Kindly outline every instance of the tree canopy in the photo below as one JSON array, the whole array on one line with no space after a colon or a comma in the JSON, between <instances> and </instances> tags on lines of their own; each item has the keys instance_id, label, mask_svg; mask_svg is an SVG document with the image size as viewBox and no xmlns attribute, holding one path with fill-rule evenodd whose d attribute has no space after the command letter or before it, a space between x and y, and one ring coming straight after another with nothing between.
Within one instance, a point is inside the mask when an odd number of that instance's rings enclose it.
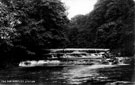
<instances>
[{"instance_id":1,"label":"tree canopy","mask_svg":"<svg viewBox=\"0 0 135 85\"><path fill-rule=\"evenodd\" d=\"M36 58L37 59L42 56L43 56L45 52L44 49L51 48L62 48L69 47L74 48L72 47L81 48L110 48L114 53L123 55L124 56L133 56L134 52L134 20L135 2L132 0L98 0L98 1L95 6L93 11L86 15L78 15L73 18L69 21L66 14L66 10L63 3L59 0L0 0L0 48L0 53L1 63L7 61L5 62L12 61L18 61L26 59L32 59Z\"/></svg>"},{"instance_id":2,"label":"tree canopy","mask_svg":"<svg viewBox=\"0 0 135 85\"><path fill-rule=\"evenodd\" d=\"M134 53L133 48L134 50L134 44L133 46L134 40L134 15L135 7L134 9L135 4L133 0L123 0L125 1L119 0L98 0L98 1L95 6L93 11L86 15L80 16L82 15L74 17L71 21L71 25L69 28L69 36L71 40L71 44L72 42L76 42L77 43L71 46L77 45L79 45L75 47L83 47L102 48L109 48L118 52L122 53L122 55L133 55ZM77 37L71 37L72 35ZM82 44L78 44L81 43L82 41ZM74 33L75 32L77 33Z\"/></svg>"},{"instance_id":3,"label":"tree canopy","mask_svg":"<svg viewBox=\"0 0 135 85\"><path fill-rule=\"evenodd\" d=\"M4 50L7 53L1 52L4 57L8 52L9 57L10 56L17 56L14 58L19 59L23 58L23 57L35 55L36 56L41 56L43 55L42 50L48 48L54 48L61 47L61 43L66 40L66 38L64 32L63 32L67 22L68 22L68 20L65 12L66 10L63 3L61 1L57 0L1 0L0 7L0 24L1 22L0 29L0 37L1 39L0 46L5 46L1 44L4 42L5 42L5 44L9 50L7 50L3 47L1 47L2 52Z\"/></svg>"}]
</instances>

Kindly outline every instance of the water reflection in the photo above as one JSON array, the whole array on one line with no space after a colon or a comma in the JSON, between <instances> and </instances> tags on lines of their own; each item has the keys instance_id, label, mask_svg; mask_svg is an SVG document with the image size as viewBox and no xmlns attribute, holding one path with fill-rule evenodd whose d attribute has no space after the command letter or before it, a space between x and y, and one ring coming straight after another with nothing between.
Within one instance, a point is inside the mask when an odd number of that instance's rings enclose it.
<instances>
[{"instance_id":1,"label":"water reflection","mask_svg":"<svg viewBox=\"0 0 135 85\"><path fill-rule=\"evenodd\" d=\"M63 77L63 78L67 80L67 83L72 84L79 84L85 82L90 79L90 78L95 77L99 75L96 70L92 69L89 69L88 66L84 67L85 66L75 66L77 67L72 68L74 67L70 68L66 68L65 71L67 71L62 73Z\"/></svg>"},{"instance_id":2,"label":"water reflection","mask_svg":"<svg viewBox=\"0 0 135 85\"><path fill-rule=\"evenodd\" d=\"M72 84L80 84L88 81L89 80L107 80L108 78L109 77L100 74L97 69L102 68L114 67L114 65L99 65L85 66L81 65L83 66L79 66L67 68L64 69L65 72L62 73L63 77L63 78L67 80L67 83Z\"/></svg>"},{"instance_id":3,"label":"water reflection","mask_svg":"<svg viewBox=\"0 0 135 85\"><path fill-rule=\"evenodd\" d=\"M132 78L132 71L135 71L129 66L125 65L121 66L117 65L83 65L77 65L79 66L75 66L60 68L44 68L46 67L40 68L31 68L23 69L17 68L4 71L0 71L0 79L5 80L5 79L14 80L28 80L35 81L35 83L29 83L26 85L74 85L86 85L86 83L90 83L88 85L91 85L91 83L91 82L95 81L96 82L120 81L130 81L130 78ZM24 85L24 83L16 83L12 85ZM98 85L100 84L92 84L92 85ZM0 84L0 85L4 85L5 84ZM100 85L105 85L106 84L102 84ZM8 84L11 85L13 84ZM8 85L7 83L6 85Z\"/></svg>"}]
</instances>

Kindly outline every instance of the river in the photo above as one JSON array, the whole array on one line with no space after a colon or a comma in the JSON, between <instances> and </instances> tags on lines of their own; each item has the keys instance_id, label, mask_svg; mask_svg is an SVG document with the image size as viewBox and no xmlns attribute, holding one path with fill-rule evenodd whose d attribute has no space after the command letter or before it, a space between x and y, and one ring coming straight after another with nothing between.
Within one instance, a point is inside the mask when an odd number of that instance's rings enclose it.
<instances>
[{"instance_id":1,"label":"river","mask_svg":"<svg viewBox=\"0 0 135 85\"><path fill-rule=\"evenodd\" d=\"M131 82L133 82L134 67L130 65L75 65L77 66L63 67L46 67L28 68L19 68L21 67L12 68L4 70L0 70L0 85L25 85L23 84L32 85L118 85L116 84L112 84L117 82L127 83L125 84L119 84L122 85L126 85L130 84L131 85Z\"/></svg>"}]
</instances>

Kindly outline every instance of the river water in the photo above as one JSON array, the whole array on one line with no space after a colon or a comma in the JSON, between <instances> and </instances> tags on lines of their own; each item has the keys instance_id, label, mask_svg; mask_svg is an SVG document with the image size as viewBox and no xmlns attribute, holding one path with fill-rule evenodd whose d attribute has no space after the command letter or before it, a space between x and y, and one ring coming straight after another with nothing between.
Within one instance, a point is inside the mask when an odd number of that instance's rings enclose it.
<instances>
[{"instance_id":1,"label":"river water","mask_svg":"<svg viewBox=\"0 0 135 85\"><path fill-rule=\"evenodd\" d=\"M127 84L119 84L122 85L131 85L131 82L133 82L134 66L128 65L75 65L77 66L63 67L46 67L28 68L19 68L21 67L12 68L5 70L0 70L0 85L25 85L23 84L32 85L120 85L118 84L113 84L117 82L122 82ZM133 83L132 85L134 85Z\"/></svg>"}]
</instances>

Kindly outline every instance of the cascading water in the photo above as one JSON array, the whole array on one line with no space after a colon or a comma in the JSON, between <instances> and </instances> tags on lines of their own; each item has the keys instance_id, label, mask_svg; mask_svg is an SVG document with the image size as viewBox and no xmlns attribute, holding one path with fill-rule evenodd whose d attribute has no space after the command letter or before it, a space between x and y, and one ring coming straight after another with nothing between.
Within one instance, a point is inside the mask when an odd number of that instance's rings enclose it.
<instances>
[{"instance_id":1,"label":"cascading water","mask_svg":"<svg viewBox=\"0 0 135 85\"><path fill-rule=\"evenodd\" d=\"M118 66L119 65L125 65L130 64L131 61L132 60L126 57L117 57Z\"/></svg>"},{"instance_id":2,"label":"cascading water","mask_svg":"<svg viewBox=\"0 0 135 85\"><path fill-rule=\"evenodd\" d=\"M124 61L124 59L118 59L118 64L121 65L125 64Z\"/></svg>"}]
</instances>

